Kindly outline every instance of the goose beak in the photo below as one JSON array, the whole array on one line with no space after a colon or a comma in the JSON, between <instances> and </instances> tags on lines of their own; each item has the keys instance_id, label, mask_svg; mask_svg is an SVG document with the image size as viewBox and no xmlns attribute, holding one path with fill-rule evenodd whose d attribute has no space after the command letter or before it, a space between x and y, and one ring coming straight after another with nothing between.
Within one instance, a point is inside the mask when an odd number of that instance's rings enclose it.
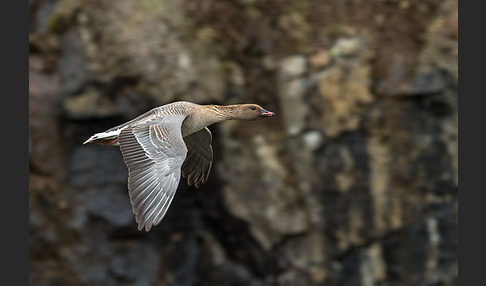
<instances>
[{"instance_id":1,"label":"goose beak","mask_svg":"<svg viewBox=\"0 0 486 286\"><path fill-rule=\"evenodd\" d=\"M273 112L268 111L264 109L262 109L262 111L260 112L262 112L260 116L263 117L271 117L275 116L275 113Z\"/></svg>"}]
</instances>

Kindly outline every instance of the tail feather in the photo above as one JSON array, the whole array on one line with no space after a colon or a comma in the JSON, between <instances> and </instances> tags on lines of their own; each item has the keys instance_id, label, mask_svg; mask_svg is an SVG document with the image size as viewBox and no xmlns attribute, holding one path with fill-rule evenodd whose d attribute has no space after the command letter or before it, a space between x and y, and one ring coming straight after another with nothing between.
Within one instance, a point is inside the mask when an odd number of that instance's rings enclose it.
<instances>
[{"instance_id":1,"label":"tail feather","mask_svg":"<svg viewBox=\"0 0 486 286\"><path fill-rule=\"evenodd\" d=\"M118 137L121 130L116 130L114 131L97 133L92 136L87 140L82 144L92 143L96 143L106 145L118 145Z\"/></svg>"}]
</instances>

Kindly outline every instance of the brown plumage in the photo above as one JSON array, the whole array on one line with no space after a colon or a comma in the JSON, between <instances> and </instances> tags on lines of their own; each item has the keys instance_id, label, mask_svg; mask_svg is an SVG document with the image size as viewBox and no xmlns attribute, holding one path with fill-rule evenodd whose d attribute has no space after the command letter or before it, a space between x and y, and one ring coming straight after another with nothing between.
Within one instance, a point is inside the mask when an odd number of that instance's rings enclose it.
<instances>
[{"instance_id":1,"label":"brown plumage","mask_svg":"<svg viewBox=\"0 0 486 286\"><path fill-rule=\"evenodd\" d=\"M245 120L251 120L274 116L274 112L270 112L255 104L241 104L224 106L216 105L200 105L188 102L176 102L155 108L128 122L92 136L85 143L95 143L120 147L125 162L129 171L128 186L132 210L135 216L139 231L143 228L148 231L162 220L175 194L181 175L186 178L189 186L193 185L197 188L202 184L207 182L212 163L213 153L211 145L212 135L207 126L230 119Z\"/></svg>"}]
</instances>

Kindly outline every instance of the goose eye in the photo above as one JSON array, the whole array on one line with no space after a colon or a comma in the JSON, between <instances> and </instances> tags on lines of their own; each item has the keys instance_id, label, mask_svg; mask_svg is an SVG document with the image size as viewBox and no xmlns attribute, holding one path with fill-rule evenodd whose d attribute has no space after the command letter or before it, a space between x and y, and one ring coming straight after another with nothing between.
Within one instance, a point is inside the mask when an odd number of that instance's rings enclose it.
<instances>
[{"instance_id":1,"label":"goose eye","mask_svg":"<svg viewBox=\"0 0 486 286\"><path fill-rule=\"evenodd\" d=\"M255 110L257 108L255 107L250 107L251 110Z\"/></svg>"}]
</instances>

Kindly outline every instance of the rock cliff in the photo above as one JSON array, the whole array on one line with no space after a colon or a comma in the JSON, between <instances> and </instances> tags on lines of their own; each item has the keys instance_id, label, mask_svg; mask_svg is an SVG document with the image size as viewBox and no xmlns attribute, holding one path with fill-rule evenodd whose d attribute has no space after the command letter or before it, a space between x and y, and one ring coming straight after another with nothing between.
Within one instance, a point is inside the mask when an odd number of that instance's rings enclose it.
<instances>
[{"instance_id":1,"label":"rock cliff","mask_svg":"<svg viewBox=\"0 0 486 286\"><path fill-rule=\"evenodd\" d=\"M383 1L340 1L240 0L236 1L180 0L163 1L151 0L31 0L30 4L29 63L29 135L30 285L457 285L458 110L457 63L458 12L457 1ZM257 103L277 113L274 119L257 122L227 122L212 126L214 155L213 169L207 184L196 190L182 182L165 219L148 233L137 231L127 192L127 171L118 148L81 144L89 136L126 121L151 108L177 100L186 100L203 104Z\"/></svg>"}]
</instances>

